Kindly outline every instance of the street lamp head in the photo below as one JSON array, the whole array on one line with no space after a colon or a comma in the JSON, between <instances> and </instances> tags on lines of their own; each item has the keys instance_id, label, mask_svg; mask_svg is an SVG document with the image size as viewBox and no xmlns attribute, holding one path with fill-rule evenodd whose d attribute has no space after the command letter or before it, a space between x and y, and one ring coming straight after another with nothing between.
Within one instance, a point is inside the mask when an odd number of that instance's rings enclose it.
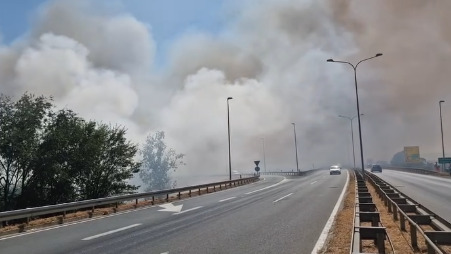
<instances>
[{"instance_id":1,"label":"street lamp head","mask_svg":"<svg viewBox=\"0 0 451 254\"><path fill-rule=\"evenodd\" d=\"M327 62L334 62L334 60L332 59L327 59Z\"/></svg>"},{"instance_id":2,"label":"street lamp head","mask_svg":"<svg viewBox=\"0 0 451 254\"><path fill-rule=\"evenodd\" d=\"M378 57L384 55L381 53L377 53L375 57Z\"/></svg>"},{"instance_id":3,"label":"street lamp head","mask_svg":"<svg viewBox=\"0 0 451 254\"><path fill-rule=\"evenodd\" d=\"M444 103L445 101L444 100L440 100L439 103Z\"/></svg>"},{"instance_id":4,"label":"street lamp head","mask_svg":"<svg viewBox=\"0 0 451 254\"><path fill-rule=\"evenodd\" d=\"M234 99L232 97L228 97L227 100L229 100Z\"/></svg>"},{"instance_id":5,"label":"street lamp head","mask_svg":"<svg viewBox=\"0 0 451 254\"><path fill-rule=\"evenodd\" d=\"M293 125L295 125L295 123L290 123Z\"/></svg>"}]
</instances>

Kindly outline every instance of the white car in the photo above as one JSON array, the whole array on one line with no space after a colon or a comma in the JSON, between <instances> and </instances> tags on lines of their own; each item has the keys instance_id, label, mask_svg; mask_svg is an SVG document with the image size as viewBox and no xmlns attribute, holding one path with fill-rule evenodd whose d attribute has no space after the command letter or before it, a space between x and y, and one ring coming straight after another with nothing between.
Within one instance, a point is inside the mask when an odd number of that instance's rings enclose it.
<instances>
[{"instance_id":1,"label":"white car","mask_svg":"<svg viewBox=\"0 0 451 254\"><path fill-rule=\"evenodd\" d=\"M340 176L341 172L341 167L337 165L332 165L330 168L330 175L337 174L339 174Z\"/></svg>"}]
</instances>

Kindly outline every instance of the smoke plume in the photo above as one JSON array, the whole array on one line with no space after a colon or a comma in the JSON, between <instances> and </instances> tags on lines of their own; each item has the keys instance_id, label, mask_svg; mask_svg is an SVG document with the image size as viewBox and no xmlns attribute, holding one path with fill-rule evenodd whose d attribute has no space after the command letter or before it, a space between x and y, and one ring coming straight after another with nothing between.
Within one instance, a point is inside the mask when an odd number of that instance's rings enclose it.
<instances>
[{"instance_id":1,"label":"smoke plume","mask_svg":"<svg viewBox=\"0 0 451 254\"><path fill-rule=\"evenodd\" d=\"M78 1L61 0L45 3L37 13L27 34L13 43L0 45L0 92L17 98L25 91L54 97L57 106L71 108L85 118L126 126L130 139L142 144L150 131L165 130L169 147L185 154L186 165L179 172L189 174L223 174L228 172L227 113L226 99L230 96L230 119L233 169L243 172L253 170L253 160L263 160L263 139L265 144L267 170L295 169L293 122L296 128L301 169L338 163L351 164L350 122L337 115L357 115L353 70L349 65L325 62L330 58L354 63L380 52L385 55L358 65L357 72L365 158L388 160L405 146L418 145L423 156L434 161L441 153L438 100L448 100L447 95L451 92L447 69L451 62L451 32L447 28L451 15L451 3L440 1L382 1L366 2L342 0L304 1L284 0L240 1L228 6L229 19L222 31L214 35L199 31L184 34L175 42L168 55L168 66L162 71L155 71L154 56L158 46L152 35L152 24L144 24L130 14L88 0ZM446 101L443 106L445 137L451 120L447 118L449 106ZM357 120L355 123L356 153L359 154Z\"/></svg>"}]
</instances>

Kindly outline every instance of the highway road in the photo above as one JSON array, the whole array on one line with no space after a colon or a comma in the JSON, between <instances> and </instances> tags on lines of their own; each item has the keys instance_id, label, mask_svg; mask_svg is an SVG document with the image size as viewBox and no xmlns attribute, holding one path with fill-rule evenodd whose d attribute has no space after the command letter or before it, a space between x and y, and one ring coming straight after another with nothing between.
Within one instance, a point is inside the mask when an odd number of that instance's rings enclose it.
<instances>
[{"instance_id":1,"label":"highway road","mask_svg":"<svg viewBox=\"0 0 451 254\"><path fill-rule=\"evenodd\" d=\"M383 169L383 173L374 173L379 177L391 184L402 192L449 222L451 222L451 179L433 176L411 173L387 169Z\"/></svg>"},{"instance_id":2,"label":"highway road","mask_svg":"<svg viewBox=\"0 0 451 254\"><path fill-rule=\"evenodd\" d=\"M263 180L252 184L191 198L160 206L154 206L96 219L4 237L0 239L0 250L1 254L18 253L90 253L94 254L109 253L163 253L167 254L186 253L311 253L345 185L347 177L346 171L341 175L330 176L327 170L318 170L307 176L297 177L262 176Z\"/></svg>"}]
</instances>

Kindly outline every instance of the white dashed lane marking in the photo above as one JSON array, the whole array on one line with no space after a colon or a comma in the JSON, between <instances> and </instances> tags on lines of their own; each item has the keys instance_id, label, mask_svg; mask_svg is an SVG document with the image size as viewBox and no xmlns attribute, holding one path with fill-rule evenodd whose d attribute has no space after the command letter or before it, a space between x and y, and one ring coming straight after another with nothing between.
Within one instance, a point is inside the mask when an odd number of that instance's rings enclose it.
<instances>
[{"instance_id":1,"label":"white dashed lane marking","mask_svg":"<svg viewBox=\"0 0 451 254\"><path fill-rule=\"evenodd\" d=\"M292 195L294 193L290 193L290 194L284 196L272 202L275 203L279 201Z\"/></svg>"},{"instance_id":2,"label":"white dashed lane marking","mask_svg":"<svg viewBox=\"0 0 451 254\"><path fill-rule=\"evenodd\" d=\"M226 201L237 198L235 197L231 197L229 198L223 199L218 201L218 202L222 202Z\"/></svg>"},{"instance_id":3,"label":"white dashed lane marking","mask_svg":"<svg viewBox=\"0 0 451 254\"><path fill-rule=\"evenodd\" d=\"M82 239L83 240L90 240L104 236L118 232L129 229L135 227L142 225L140 224L135 224L121 228L109 231L99 234Z\"/></svg>"}]
</instances>

